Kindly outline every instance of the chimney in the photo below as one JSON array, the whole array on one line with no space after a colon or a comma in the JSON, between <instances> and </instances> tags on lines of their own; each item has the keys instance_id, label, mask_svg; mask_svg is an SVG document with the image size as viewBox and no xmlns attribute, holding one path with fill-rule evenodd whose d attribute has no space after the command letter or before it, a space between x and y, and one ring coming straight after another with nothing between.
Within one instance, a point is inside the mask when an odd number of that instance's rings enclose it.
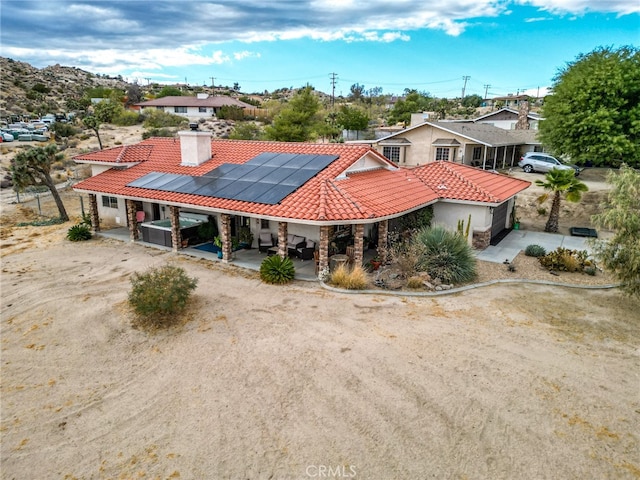
<instances>
[{"instance_id":1,"label":"chimney","mask_svg":"<svg viewBox=\"0 0 640 480\"><path fill-rule=\"evenodd\" d=\"M208 98L210 96L206 93L197 93L196 99L203 100Z\"/></svg>"},{"instance_id":2,"label":"chimney","mask_svg":"<svg viewBox=\"0 0 640 480\"><path fill-rule=\"evenodd\" d=\"M529 118L528 120L529 110L529 103L528 99L520 100L519 106L518 119L515 128L517 130L526 130L530 129Z\"/></svg>"},{"instance_id":3,"label":"chimney","mask_svg":"<svg viewBox=\"0 0 640 480\"><path fill-rule=\"evenodd\" d=\"M198 131L198 123L190 123L189 126L191 130L178 132L181 146L181 166L197 166L211 159L212 155L211 149L212 131Z\"/></svg>"}]
</instances>

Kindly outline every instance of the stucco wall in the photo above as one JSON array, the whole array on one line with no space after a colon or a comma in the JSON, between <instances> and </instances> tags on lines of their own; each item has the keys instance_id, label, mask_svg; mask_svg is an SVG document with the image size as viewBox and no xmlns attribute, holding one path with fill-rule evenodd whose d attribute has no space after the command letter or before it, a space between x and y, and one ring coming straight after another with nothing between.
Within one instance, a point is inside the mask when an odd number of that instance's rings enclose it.
<instances>
[{"instance_id":1,"label":"stucco wall","mask_svg":"<svg viewBox=\"0 0 640 480\"><path fill-rule=\"evenodd\" d=\"M469 218L469 214L471 214L471 224L468 241L471 245L472 237L472 233L474 229L484 229L491 226L491 215L488 207L483 205L463 204L450 203L445 201L437 202L433 207L434 213L433 224L440 224L445 226L450 230L455 231L459 220L464 220L464 231L466 229Z\"/></svg>"}]
</instances>

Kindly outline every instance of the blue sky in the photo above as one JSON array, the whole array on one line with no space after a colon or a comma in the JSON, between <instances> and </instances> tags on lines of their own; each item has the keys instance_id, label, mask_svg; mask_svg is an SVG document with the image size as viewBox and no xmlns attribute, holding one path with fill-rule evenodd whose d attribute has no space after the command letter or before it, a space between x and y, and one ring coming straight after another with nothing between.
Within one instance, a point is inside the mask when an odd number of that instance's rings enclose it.
<instances>
[{"instance_id":1,"label":"blue sky","mask_svg":"<svg viewBox=\"0 0 640 480\"><path fill-rule=\"evenodd\" d=\"M308 84L331 94L331 73L336 73L335 95L348 94L354 82L367 88L381 87L383 93L401 93L407 87L442 97L460 96L467 75L466 94L496 96L522 92L535 95L549 87L556 72L578 56L601 46L640 45L640 0L276 0L162 1L0 0L0 55L26 62L38 68L59 64L108 75L120 75L129 81L212 85L232 85L237 82L245 94Z\"/></svg>"}]
</instances>

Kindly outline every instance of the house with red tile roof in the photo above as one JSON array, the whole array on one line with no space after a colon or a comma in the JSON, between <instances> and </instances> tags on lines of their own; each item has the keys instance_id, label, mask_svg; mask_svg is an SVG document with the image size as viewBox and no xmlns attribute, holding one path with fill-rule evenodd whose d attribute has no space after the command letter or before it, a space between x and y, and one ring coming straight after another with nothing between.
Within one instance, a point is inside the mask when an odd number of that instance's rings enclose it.
<instances>
[{"instance_id":1,"label":"house with red tile roof","mask_svg":"<svg viewBox=\"0 0 640 480\"><path fill-rule=\"evenodd\" d=\"M209 95L205 93L199 93L196 97L190 96L167 96L135 104L143 114L145 109L155 109L164 111L169 113L186 117L190 119L195 119L212 117L216 117L223 107L233 107L243 109L247 114L256 108L252 105L248 104L237 99L226 95Z\"/></svg>"},{"instance_id":2,"label":"house with red tile roof","mask_svg":"<svg viewBox=\"0 0 640 480\"><path fill-rule=\"evenodd\" d=\"M127 225L132 240L142 239L181 249L191 222L216 221L223 243L224 259L231 259L232 240L241 228L248 228L255 239L253 246L258 246L258 239L265 234L277 240L278 254L289 254L293 235L309 243L305 246L319 250L320 267L327 265L338 239L347 237L354 248L354 260L362 261L366 238L385 239L400 217L427 207L433 208L434 221L455 229L459 220L467 221L471 214L471 241L475 248L485 248L493 238L510 226L515 195L529 186L529 182L451 162L434 162L415 168L401 168L367 145L295 143L212 139L211 132L193 130L179 132L179 138L151 138L134 145L117 147L75 156L74 161L92 166L92 176L74 186L74 190L89 194L93 228L98 232L103 224ZM386 255L386 241L379 241L379 255Z\"/></svg>"},{"instance_id":3,"label":"house with red tile roof","mask_svg":"<svg viewBox=\"0 0 640 480\"><path fill-rule=\"evenodd\" d=\"M375 140L352 141L346 142L352 144L357 143L369 145L399 166L416 166L437 161L448 161L491 169L513 167L525 152L533 150L541 144L536 138L537 132L533 130L508 130L486 123L423 120L401 130Z\"/></svg>"}]
</instances>

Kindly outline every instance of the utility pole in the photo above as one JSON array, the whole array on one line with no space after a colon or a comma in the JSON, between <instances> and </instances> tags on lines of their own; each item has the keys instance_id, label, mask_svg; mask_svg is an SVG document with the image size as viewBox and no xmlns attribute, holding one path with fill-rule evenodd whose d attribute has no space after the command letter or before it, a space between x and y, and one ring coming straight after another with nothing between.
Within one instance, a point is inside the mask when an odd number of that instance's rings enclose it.
<instances>
[{"instance_id":1,"label":"utility pole","mask_svg":"<svg viewBox=\"0 0 640 480\"><path fill-rule=\"evenodd\" d=\"M463 76L464 84L462 89L462 93L461 102L464 100L466 87L467 81L472 77L468 76Z\"/></svg>"},{"instance_id":2,"label":"utility pole","mask_svg":"<svg viewBox=\"0 0 640 480\"><path fill-rule=\"evenodd\" d=\"M150 78L146 77L145 78L145 79L147 82L148 87L150 83Z\"/></svg>"},{"instance_id":3,"label":"utility pole","mask_svg":"<svg viewBox=\"0 0 640 480\"><path fill-rule=\"evenodd\" d=\"M491 86L490 84L486 84L484 85L485 89L484 100L488 99L487 98L488 90Z\"/></svg>"},{"instance_id":4,"label":"utility pole","mask_svg":"<svg viewBox=\"0 0 640 480\"><path fill-rule=\"evenodd\" d=\"M331 73L330 76L332 87L332 92L331 103L332 107L334 107L335 99L335 90L337 78L337 74L335 73Z\"/></svg>"},{"instance_id":5,"label":"utility pole","mask_svg":"<svg viewBox=\"0 0 640 480\"><path fill-rule=\"evenodd\" d=\"M212 82L212 90L214 96L215 94L215 77L208 77L211 78Z\"/></svg>"}]
</instances>

